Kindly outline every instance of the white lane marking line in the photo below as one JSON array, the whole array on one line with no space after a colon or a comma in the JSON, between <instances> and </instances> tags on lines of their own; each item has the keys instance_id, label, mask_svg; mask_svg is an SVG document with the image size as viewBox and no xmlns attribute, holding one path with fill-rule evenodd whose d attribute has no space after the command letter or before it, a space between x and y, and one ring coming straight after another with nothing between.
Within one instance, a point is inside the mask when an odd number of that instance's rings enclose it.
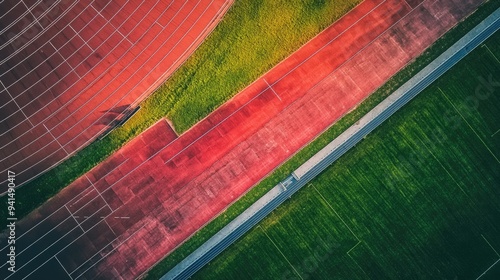
<instances>
[{"instance_id":1,"label":"white lane marking line","mask_svg":"<svg viewBox=\"0 0 500 280\"><path fill-rule=\"evenodd\" d=\"M78 216L75 217L72 212L68 209L66 205L65 204L66 209L69 213L73 219L84 233L85 231L81 226L81 225L76 219L76 217L80 217Z\"/></svg>"},{"instance_id":2,"label":"white lane marking line","mask_svg":"<svg viewBox=\"0 0 500 280\"><path fill-rule=\"evenodd\" d=\"M479 279L483 276L492 268L500 261L500 259L499 259L493 263L490 267L477 278L475 279L477 280Z\"/></svg>"},{"instance_id":3,"label":"white lane marking line","mask_svg":"<svg viewBox=\"0 0 500 280\"><path fill-rule=\"evenodd\" d=\"M74 280L73 279L66 269L62 264L57 257L58 256L54 256L54 257L58 262L70 278L70 279Z\"/></svg>"},{"instance_id":4,"label":"white lane marking line","mask_svg":"<svg viewBox=\"0 0 500 280\"><path fill-rule=\"evenodd\" d=\"M106 224L110 229L115 236L116 237L120 236L118 235L117 235L109 224L106 219L103 219Z\"/></svg>"},{"instance_id":5,"label":"white lane marking line","mask_svg":"<svg viewBox=\"0 0 500 280\"><path fill-rule=\"evenodd\" d=\"M90 179L88 177L86 173L85 175L86 179L88 180L91 185L95 190L98 194L108 207L112 212L113 210L107 202L102 195L97 189Z\"/></svg>"},{"instance_id":6,"label":"white lane marking line","mask_svg":"<svg viewBox=\"0 0 500 280\"><path fill-rule=\"evenodd\" d=\"M52 133L47 127L44 123L43 125L48 132L60 146L66 153L68 156L69 154L64 147Z\"/></svg>"},{"instance_id":7,"label":"white lane marking line","mask_svg":"<svg viewBox=\"0 0 500 280\"><path fill-rule=\"evenodd\" d=\"M484 236L485 235L481 234L482 237L489 246L495 253L500 259L500 255L496 250Z\"/></svg>"},{"instance_id":8,"label":"white lane marking line","mask_svg":"<svg viewBox=\"0 0 500 280\"><path fill-rule=\"evenodd\" d=\"M498 162L496 163L500 163L500 161L489 147L479 135L474 128L473 128L462 114L451 101L448 97L439 86L438 89L446 99L449 103L454 109L461 117L465 122L467 125L473 132L481 142L484 146L495 159Z\"/></svg>"},{"instance_id":9,"label":"white lane marking line","mask_svg":"<svg viewBox=\"0 0 500 280\"><path fill-rule=\"evenodd\" d=\"M498 130L494 133L490 136L492 137L498 133L499 131L500 133L500 129Z\"/></svg>"},{"instance_id":10,"label":"white lane marking line","mask_svg":"<svg viewBox=\"0 0 500 280\"><path fill-rule=\"evenodd\" d=\"M32 127L36 127L34 125L27 116L24 112L21 107L16 101L14 97L12 96L7 88L0 79L0 82L7 93L8 93L12 100L16 105L25 117L32 126ZM12 113L9 117L13 115ZM7 101L6 103L8 103Z\"/></svg>"},{"instance_id":11,"label":"white lane marking line","mask_svg":"<svg viewBox=\"0 0 500 280\"><path fill-rule=\"evenodd\" d=\"M493 56L498 63L500 63L500 61L497 57L489 48L486 44L482 44L481 47L486 47L487 51Z\"/></svg>"},{"instance_id":12,"label":"white lane marking line","mask_svg":"<svg viewBox=\"0 0 500 280\"><path fill-rule=\"evenodd\" d=\"M282 100L275 90L273 88L267 81L265 78L263 79L267 85L277 97L281 102Z\"/></svg>"},{"instance_id":13,"label":"white lane marking line","mask_svg":"<svg viewBox=\"0 0 500 280\"><path fill-rule=\"evenodd\" d=\"M300 278L300 279L304 279L303 278L301 275L291 263L288 259L275 243L269 236L265 230L259 225L258 226L266 236L271 242L274 246L284 258L290 266Z\"/></svg>"}]
</instances>

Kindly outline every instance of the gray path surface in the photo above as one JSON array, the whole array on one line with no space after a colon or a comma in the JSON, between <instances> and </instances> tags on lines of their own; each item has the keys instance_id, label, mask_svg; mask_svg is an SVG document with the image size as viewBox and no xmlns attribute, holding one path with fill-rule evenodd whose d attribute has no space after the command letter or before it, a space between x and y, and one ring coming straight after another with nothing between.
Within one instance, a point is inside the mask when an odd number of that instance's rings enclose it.
<instances>
[{"instance_id":1,"label":"gray path surface","mask_svg":"<svg viewBox=\"0 0 500 280\"><path fill-rule=\"evenodd\" d=\"M283 202L309 182L367 135L418 94L494 33L500 28L500 9L498 9L456 43L378 105L364 116L354 125L349 128L302 165L283 181L272 189L226 226L162 277L161 280L172 279L187 279L209 262L275 209Z\"/></svg>"}]
</instances>

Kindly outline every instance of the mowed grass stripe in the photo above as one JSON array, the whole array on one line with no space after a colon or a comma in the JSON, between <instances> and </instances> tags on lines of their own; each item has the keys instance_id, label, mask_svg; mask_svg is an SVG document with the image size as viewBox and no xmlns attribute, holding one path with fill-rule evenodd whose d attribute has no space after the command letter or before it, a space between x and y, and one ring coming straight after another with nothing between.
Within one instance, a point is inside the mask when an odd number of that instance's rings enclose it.
<instances>
[{"instance_id":1,"label":"mowed grass stripe","mask_svg":"<svg viewBox=\"0 0 500 280\"><path fill-rule=\"evenodd\" d=\"M436 165L437 170L444 174L449 173L448 179L458 183L465 193L469 193L467 186L474 185L474 183L483 180L493 180L492 176L484 176L479 168L483 168L483 166L471 166L472 170L467 168L474 159L488 157L493 160L490 154L476 137L476 142L470 143L468 140L471 132L465 124L456 129L451 128L448 123L442 116L446 109L447 101L440 95L439 91L434 89L435 95L427 99L428 103L435 104L436 109L431 111L424 107L414 115L409 117L408 121L400 127L396 128L397 132L390 135L393 137L399 137L410 149L406 149L406 153L398 153L396 156L400 164L408 168L398 176L391 176L387 177L384 183L389 184L396 184L403 181L408 177L404 172L414 173L425 169L430 165ZM494 174L495 166L486 166L487 170L486 174ZM442 128L446 126L451 129L447 131ZM425 122L422 120L433 120L430 122Z\"/></svg>"},{"instance_id":2,"label":"mowed grass stripe","mask_svg":"<svg viewBox=\"0 0 500 280\"><path fill-rule=\"evenodd\" d=\"M304 259L309 256L315 258L319 258L326 254L340 253L344 254L358 242L357 238L351 233L347 225L343 223L342 219L331 209L327 205L316 192L309 192L301 202L290 209L270 216L270 223L262 226L276 242L281 250L291 261L295 267L299 266L302 275L304 268L301 264ZM300 236L303 238L296 240L290 239L290 236Z\"/></svg>"},{"instance_id":3,"label":"mowed grass stripe","mask_svg":"<svg viewBox=\"0 0 500 280\"><path fill-rule=\"evenodd\" d=\"M475 77L492 75L499 78L500 69L491 65L496 63L485 51L478 48L427 89L312 182L315 187L362 242L348 253L353 258L346 258L346 250L342 255L332 257L343 261L332 268L332 260L326 260L317 266L328 273L314 274L316 279L352 279L347 271L357 264L362 271L357 276L374 279L413 279L416 275L423 279L475 279L497 260L500 247L500 165L483 143L469 126L473 124L478 134L484 136L489 133L488 120L500 114L500 99L491 97L482 101L477 108L469 109L467 120L451 125L460 115L438 89L449 92L449 100L454 104L459 104L475 93L475 89L479 83ZM310 233L322 228L333 218L319 213L324 211L325 207L321 200L311 201L314 189L306 187L276 211L287 215L272 215L260 224L267 232L280 231L287 245L279 249L289 256L303 256L304 247L293 245L303 243ZM239 268L227 261L229 250L211 263L219 268L215 274L210 268L202 269L195 279L216 279ZM487 45L500 45L500 32L487 41ZM261 267L270 265L264 260L244 265ZM499 148L500 143L490 140L488 144L491 150ZM283 228L283 221L298 228ZM274 272L266 276L272 279L280 277ZM490 96L498 95L500 88L494 91ZM479 109L483 102L488 110ZM500 55L500 49L495 49L494 55ZM304 205L318 208L315 212ZM339 237L347 233L337 232ZM251 233L244 238L251 238Z\"/></svg>"},{"instance_id":4,"label":"mowed grass stripe","mask_svg":"<svg viewBox=\"0 0 500 280\"><path fill-rule=\"evenodd\" d=\"M237 268L225 274L219 279L240 279L240 275L252 275L255 277L263 279L269 274L278 274L286 271L291 270L293 275L297 276L291 269L290 264L286 261L271 241L260 228L255 228L251 230L252 236L244 240L236 247L232 247L231 249L233 253L228 260ZM265 259L271 265L264 267L252 266L246 264L256 263ZM206 266L217 272L219 268L216 263L212 262Z\"/></svg>"},{"instance_id":5,"label":"mowed grass stripe","mask_svg":"<svg viewBox=\"0 0 500 280\"><path fill-rule=\"evenodd\" d=\"M460 113L454 118L450 115L450 124L454 125L461 122L458 117L462 118L471 125L485 142L489 148L494 140L490 139L492 134L500 128L497 115L495 115L497 109L495 106L500 100L500 94L494 94L500 90L500 76L494 74L500 72L500 64L494 58L492 51L496 53L500 52L500 47L489 41L477 48L478 55L481 57L481 61L485 62L482 66L485 70L480 73L470 70L466 66L463 70L463 75L457 76L445 74L446 79L453 80L449 84L448 90L443 90L442 94L447 96L453 107L447 109L447 114L451 115L453 109ZM475 63L470 56L463 59L465 64ZM500 155L500 149L492 152L498 159Z\"/></svg>"},{"instance_id":6,"label":"mowed grass stripe","mask_svg":"<svg viewBox=\"0 0 500 280\"><path fill-rule=\"evenodd\" d=\"M237 279L255 279L307 279L325 273L325 267L334 268L341 264L341 260L347 257L347 252L359 242L343 221L316 192L303 193L304 199L298 203L291 203L290 207L278 209L267 218L268 223L264 223L254 229L238 243L245 245L231 246L229 250L233 253L228 257L232 260L232 265L240 264L247 267L241 270L227 272L217 269L219 262L212 262L210 266L202 269L201 275L205 269L215 268L218 272L211 279ZM254 242L259 242L260 238L264 239L263 243L270 244L271 248L266 248L263 254L253 246ZM282 261L289 265L282 270L277 270L272 260L277 257L281 257L277 265L282 267ZM354 264L350 264L348 274L353 275L359 274L359 269ZM275 251L276 255L269 260L264 257ZM249 263L249 256L262 256L253 260ZM289 238L296 235L301 238ZM247 274L243 273L245 271L252 272ZM258 235L259 239L251 235ZM258 248L265 248L259 244ZM257 272L257 267L262 271Z\"/></svg>"}]
</instances>

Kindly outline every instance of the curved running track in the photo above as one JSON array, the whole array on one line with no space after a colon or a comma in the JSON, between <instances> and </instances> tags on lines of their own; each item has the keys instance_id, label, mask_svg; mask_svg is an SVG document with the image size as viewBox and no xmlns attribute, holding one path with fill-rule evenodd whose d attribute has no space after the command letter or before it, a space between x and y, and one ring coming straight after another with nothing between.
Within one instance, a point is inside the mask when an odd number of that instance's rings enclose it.
<instances>
[{"instance_id":1,"label":"curved running track","mask_svg":"<svg viewBox=\"0 0 500 280\"><path fill-rule=\"evenodd\" d=\"M207 0L95 1L44 0L19 1L8 0L0 2L0 101L0 173L4 174L8 169L17 173L17 185L23 184L56 165L61 161L88 144L127 115L142 100L163 82L189 56L216 25L233 1L229 0ZM6 190L6 178L0 178L0 194Z\"/></svg>"}]
</instances>

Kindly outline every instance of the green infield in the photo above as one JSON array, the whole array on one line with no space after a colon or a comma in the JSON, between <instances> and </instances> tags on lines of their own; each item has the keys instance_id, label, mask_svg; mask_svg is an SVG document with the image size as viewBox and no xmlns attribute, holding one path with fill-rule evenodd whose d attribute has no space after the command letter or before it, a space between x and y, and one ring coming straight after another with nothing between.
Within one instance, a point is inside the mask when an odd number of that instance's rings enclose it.
<instances>
[{"instance_id":1,"label":"green infield","mask_svg":"<svg viewBox=\"0 0 500 280\"><path fill-rule=\"evenodd\" d=\"M16 213L19 219L33 210L77 178L95 166L120 147L163 117L169 117L178 133L182 133L237 93L348 11L358 4L362 0L316 0L294 1L278 0L274 1L254 0L237 0L217 27L193 55L170 77L168 81L141 104L141 109L123 126L112 132L102 140L93 143L55 168L21 188L16 195ZM0 213L5 216L7 207L1 207ZM1 199L2 205L7 201L5 197ZM2 229L7 225L2 220Z\"/></svg>"},{"instance_id":2,"label":"green infield","mask_svg":"<svg viewBox=\"0 0 500 280\"><path fill-rule=\"evenodd\" d=\"M340 120L333 126L281 166L231 206L223 213L202 229L172 253L153 268L148 274L147 279L156 279L163 275L207 240L269 190L287 176L295 169L355 122L430 62L481 21L493 12L496 8L500 7L500 2L489 1L478 9L475 13L446 34L441 38L423 54L393 77L354 110Z\"/></svg>"},{"instance_id":3,"label":"green infield","mask_svg":"<svg viewBox=\"0 0 500 280\"><path fill-rule=\"evenodd\" d=\"M498 279L500 252L500 139L498 118L500 111L500 62L495 58L500 56L500 33L496 33L482 46L475 50L355 147L226 251L195 275L195 279L270 279L475 279L484 273L484 279ZM323 240L332 240L329 248Z\"/></svg>"},{"instance_id":4,"label":"green infield","mask_svg":"<svg viewBox=\"0 0 500 280\"><path fill-rule=\"evenodd\" d=\"M253 229L250 234L235 246L231 247L225 255L225 262L230 264L236 269L228 269L217 261L213 262L208 266L209 270L216 271L216 275L227 279L243 279L247 277L258 279L279 279L291 277L298 273L303 275L314 269L326 276L335 265L340 265L342 260L346 262L347 252L359 242L356 235L352 233L349 227L337 213L318 193L311 192L306 194L300 202L289 205L287 211L277 211L267 218L267 222ZM348 268L354 273L357 269L355 265ZM299 239L290 238L290 235L303 237ZM247 264L267 263L265 266Z\"/></svg>"}]
</instances>

